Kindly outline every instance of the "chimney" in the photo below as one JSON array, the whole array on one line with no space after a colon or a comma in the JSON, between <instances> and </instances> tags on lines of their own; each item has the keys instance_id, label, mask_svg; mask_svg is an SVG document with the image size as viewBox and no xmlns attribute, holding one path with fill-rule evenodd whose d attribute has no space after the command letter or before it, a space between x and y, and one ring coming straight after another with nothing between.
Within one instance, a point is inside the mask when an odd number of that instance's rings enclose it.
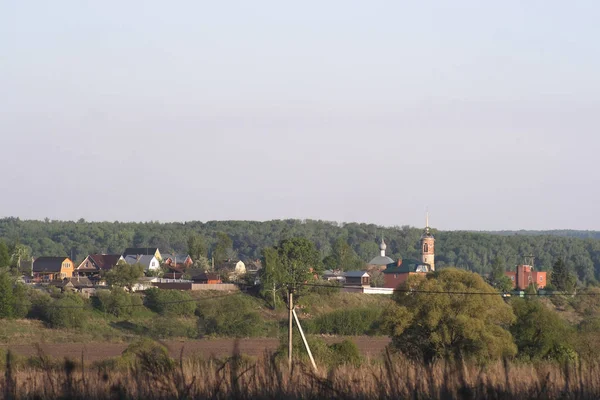
<instances>
[{"instance_id":1,"label":"chimney","mask_svg":"<svg viewBox=\"0 0 600 400\"><path fill-rule=\"evenodd\" d=\"M397 262L397 266L400 267L402 263L402 258L399 258Z\"/></svg>"}]
</instances>

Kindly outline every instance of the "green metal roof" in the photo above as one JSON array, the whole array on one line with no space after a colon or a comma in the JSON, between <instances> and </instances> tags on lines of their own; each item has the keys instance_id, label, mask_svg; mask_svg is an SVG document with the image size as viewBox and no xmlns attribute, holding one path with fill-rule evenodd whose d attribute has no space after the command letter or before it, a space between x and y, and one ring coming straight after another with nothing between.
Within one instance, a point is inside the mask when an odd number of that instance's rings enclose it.
<instances>
[{"instance_id":1,"label":"green metal roof","mask_svg":"<svg viewBox=\"0 0 600 400\"><path fill-rule=\"evenodd\" d=\"M415 259L403 259L401 265L399 266L395 263L391 263L387 265L387 267L383 272L384 274L388 274L395 273L393 274L416 272L417 267L425 264Z\"/></svg>"}]
</instances>

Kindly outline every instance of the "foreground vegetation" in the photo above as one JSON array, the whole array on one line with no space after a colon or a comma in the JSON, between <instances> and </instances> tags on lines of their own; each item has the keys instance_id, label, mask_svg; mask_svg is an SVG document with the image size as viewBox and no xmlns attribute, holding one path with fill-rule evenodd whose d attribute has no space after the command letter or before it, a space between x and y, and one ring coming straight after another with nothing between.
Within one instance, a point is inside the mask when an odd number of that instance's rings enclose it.
<instances>
[{"instance_id":1,"label":"foreground vegetation","mask_svg":"<svg viewBox=\"0 0 600 400\"><path fill-rule=\"evenodd\" d=\"M129 347L117 361L84 366L76 360L55 361L41 355L25 364L8 355L0 385L5 398L18 399L139 399L167 399L210 398L214 399L265 398L313 399L320 398L357 399L405 399L409 398L430 399L475 399L595 399L600 397L600 366L596 363L568 363L542 362L535 364L516 363L505 360L483 366L473 363L441 361L431 365L426 365L388 354L382 361L346 362L314 372L304 363L295 363L292 371L274 355L253 359L236 354L226 359L170 359L159 345L137 343Z\"/></svg>"}]
</instances>

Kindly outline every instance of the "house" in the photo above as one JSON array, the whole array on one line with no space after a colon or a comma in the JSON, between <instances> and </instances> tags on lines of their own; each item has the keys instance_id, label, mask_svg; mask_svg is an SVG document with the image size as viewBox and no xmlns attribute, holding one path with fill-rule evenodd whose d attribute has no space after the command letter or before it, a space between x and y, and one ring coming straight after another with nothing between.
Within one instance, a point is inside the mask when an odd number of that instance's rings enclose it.
<instances>
[{"instance_id":1,"label":"house","mask_svg":"<svg viewBox=\"0 0 600 400\"><path fill-rule=\"evenodd\" d=\"M170 279L182 279L184 274L185 274L185 270L184 267L180 267L170 266L168 268L168 272L164 273L163 278Z\"/></svg>"},{"instance_id":2,"label":"house","mask_svg":"<svg viewBox=\"0 0 600 400\"><path fill-rule=\"evenodd\" d=\"M160 263L156 256L152 255L128 255L124 257L124 261L131 265L135 265L138 264L143 266L145 271L154 271L160 269Z\"/></svg>"},{"instance_id":3,"label":"house","mask_svg":"<svg viewBox=\"0 0 600 400\"><path fill-rule=\"evenodd\" d=\"M76 270L77 273L83 275L94 275L102 271L106 271L111 269L116 266L119 261L124 260L122 256L118 254L90 254L77 267Z\"/></svg>"},{"instance_id":4,"label":"house","mask_svg":"<svg viewBox=\"0 0 600 400\"><path fill-rule=\"evenodd\" d=\"M221 284L222 282L221 278L220 277L218 273L201 272L201 273L194 275L192 275L192 280L194 283L209 284Z\"/></svg>"},{"instance_id":5,"label":"house","mask_svg":"<svg viewBox=\"0 0 600 400\"><path fill-rule=\"evenodd\" d=\"M64 292L67 291L73 291L81 293L88 297L95 294L96 290L95 286L90 279L84 276L73 276L75 277L66 278L61 281L50 284L59 288Z\"/></svg>"},{"instance_id":6,"label":"house","mask_svg":"<svg viewBox=\"0 0 600 400\"><path fill-rule=\"evenodd\" d=\"M370 286L370 275L365 271L349 271L344 273L345 281L345 286Z\"/></svg>"},{"instance_id":7,"label":"house","mask_svg":"<svg viewBox=\"0 0 600 400\"><path fill-rule=\"evenodd\" d=\"M518 265L515 272L511 271L504 272L506 276L508 276L511 280L513 287L518 289L523 290L527 289L529 285L535 284L539 289L545 288L547 284L547 273L543 271L534 271L532 266L528 265Z\"/></svg>"},{"instance_id":8,"label":"house","mask_svg":"<svg viewBox=\"0 0 600 400\"><path fill-rule=\"evenodd\" d=\"M386 269L382 271L384 275L384 287L394 289L400 284L404 282L412 275L424 275L432 270L429 265L413 259L407 259L405 260L399 259L397 263L389 264Z\"/></svg>"},{"instance_id":9,"label":"house","mask_svg":"<svg viewBox=\"0 0 600 400\"><path fill-rule=\"evenodd\" d=\"M152 255L157 258L155 259L162 260L162 257L160 252L158 248L154 247L155 248L127 248L123 253L123 257L126 258L126 256L135 256L148 255Z\"/></svg>"},{"instance_id":10,"label":"house","mask_svg":"<svg viewBox=\"0 0 600 400\"><path fill-rule=\"evenodd\" d=\"M243 261L240 260L236 261L228 260L218 265L217 270L224 270L229 271L236 275L242 275L246 273L246 267Z\"/></svg>"},{"instance_id":11,"label":"house","mask_svg":"<svg viewBox=\"0 0 600 400\"><path fill-rule=\"evenodd\" d=\"M181 267L186 268L192 265L193 261L189 255L177 254L162 254L162 260L163 264L174 267Z\"/></svg>"},{"instance_id":12,"label":"house","mask_svg":"<svg viewBox=\"0 0 600 400\"><path fill-rule=\"evenodd\" d=\"M38 257L33 263L33 277L35 281L49 282L55 280L60 280L73 276L74 262L67 257Z\"/></svg>"},{"instance_id":13,"label":"house","mask_svg":"<svg viewBox=\"0 0 600 400\"><path fill-rule=\"evenodd\" d=\"M151 288L154 287L153 283L158 282L159 282L160 278L154 277L140 277L137 282L132 285L132 292L143 291Z\"/></svg>"},{"instance_id":14,"label":"house","mask_svg":"<svg viewBox=\"0 0 600 400\"><path fill-rule=\"evenodd\" d=\"M331 281L343 283L346 279L342 270L325 270L323 274L323 279L327 281Z\"/></svg>"}]
</instances>

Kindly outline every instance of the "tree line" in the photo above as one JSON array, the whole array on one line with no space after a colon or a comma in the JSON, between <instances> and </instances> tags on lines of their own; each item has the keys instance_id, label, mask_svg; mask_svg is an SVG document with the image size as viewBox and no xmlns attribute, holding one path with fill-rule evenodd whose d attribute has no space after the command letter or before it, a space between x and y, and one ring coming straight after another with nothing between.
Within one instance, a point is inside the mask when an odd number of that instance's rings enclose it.
<instances>
[{"instance_id":1,"label":"tree line","mask_svg":"<svg viewBox=\"0 0 600 400\"><path fill-rule=\"evenodd\" d=\"M372 224L343 223L315 220L221 221L170 223L149 222L137 223L128 222L44 221L22 220L13 217L0 220L0 262L12 256L11 250L18 249L24 256L68 256L79 262L90 253L120 253L127 247L157 246L163 252L188 253L191 249L208 258L253 260L261 258L263 249L274 246L285 238L304 237L314 243L326 268L357 269L379 253L378 241L383 236L387 244L387 254L394 259L419 258L421 229L407 226L383 227ZM499 256L509 270L533 255L536 269L549 271L556 259L561 258L573 269L579 282L585 284L595 283L600 277L600 240L595 232L564 231L538 232L494 232L439 231L431 229L436 238L436 268L452 266L486 275L492 272L494 260ZM198 242L190 242L191 237L200 238ZM4 255L4 247L9 254Z\"/></svg>"}]
</instances>

